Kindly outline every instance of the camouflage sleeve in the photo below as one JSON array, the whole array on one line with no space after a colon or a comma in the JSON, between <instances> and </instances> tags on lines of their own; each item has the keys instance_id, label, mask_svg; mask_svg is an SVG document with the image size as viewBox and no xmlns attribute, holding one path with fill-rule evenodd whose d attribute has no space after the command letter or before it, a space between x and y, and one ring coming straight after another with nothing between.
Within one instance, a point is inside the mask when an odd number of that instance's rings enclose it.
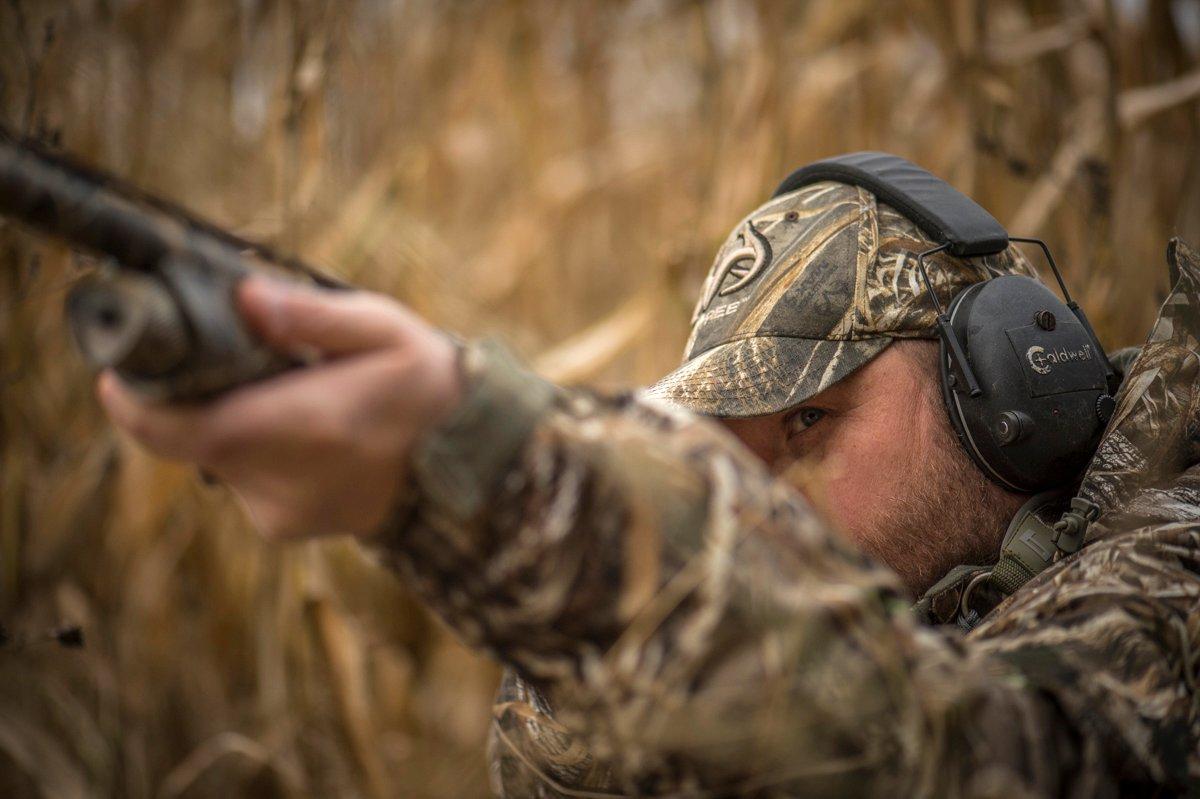
<instances>
[{"instance_id":1,"label":"camouflage sleeve","mask_svg":"<svg viewBox=\"0 0 1200 799\"><path fill-rule=\"evenodd\" d=\"M1178 238L1168 245L1167 258L1172 288L1164 302L1155 325L1139 355L1124 368L1124 382L1117 396L1117 406L1098 450L1083 479L1079 495L1095 503L1106 515L1118 510L1126 517L1128 503L1146 488L1165 485L1200 460L1200 390L1196 390L1200 379L1200 253ZM1093 541L1105 526L1095 526L1087 538Z\"/></svg>"},{"instance_id":2,"label":"camouflage sleeve","mask_svg":"<svg viewBox=\"0 0 1200 799\"><path fill-rule=\"evenodd\" d=\"M1155 532L1086 554L1058 578L1067 581L1129 556L1145 562L1130 587L1110 569L1111 598L1129 605L1110 628L1103 618L1081 619L1044 594L966 640L916 626L895 577L834 536L807 505L716 425L681 411L627 397L611 398L555 389L518 370L496 352L472 347L464 355L469 398L418 456L416 493L376 546L434 610L468 641L511 667L495 711L497 787L508 796L711 795L1102 795L1158 781L1177 786L1196 779L1196 618L1178 609L1199 598L1195 534L1181 530ZM1045 654L1057 646L1079 655L1068 661ZM1162 545L1173 548L1170 563L1151 555ZM1136 714L1139 724L1122 733L1123 714Z\"/></svg>"}]
</instances>

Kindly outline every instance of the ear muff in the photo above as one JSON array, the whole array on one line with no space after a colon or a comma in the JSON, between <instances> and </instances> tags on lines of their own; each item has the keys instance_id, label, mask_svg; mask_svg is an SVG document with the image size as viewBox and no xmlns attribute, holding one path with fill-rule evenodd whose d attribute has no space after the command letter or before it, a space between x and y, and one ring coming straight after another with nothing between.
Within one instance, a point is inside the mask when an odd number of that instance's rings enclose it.
<instances>
[{"instance_id":1,"label":"ear muff","mask_svg":"<svg viewBox=\"0 0 1200 799\"><path fill-rule=\"evenodd\" d=\"M944 339L941 348L942 386L948 417L968 454L989 478L1012 491L1035 492L1068 484L1076 478L1091 457L1115 404L1108 392L1107 363L1088 330L1065 303L1040 282L1022 275L1002 275L960 291L947 309L951 326L982 391L973 396Z\"/></svg>"},{"instance_id":2,"label":"ear muff","mask_svg":"<svg viewBox=\"0 0 1200 799\"><path fill-rule=\"evenodd\" d=\"M1079 305L1073 301L1044 241L1012 237L986 210L942 180L902 158L884 153L862 151L805 165L788 176L775 192L775 197L818 181L831 180L864 187L903 213L940 245L917 255L917 268L937 313L937 332L941 341L942 391L950 421L968 454L989 478L1012 491L1034 492L1072 483L1092 455L1114 407L1115 373ZM942 250L956 257L976 257L1002 252L1014 240L1040 246L1063 294L1061 299L1034 278L1005 274L964 289L944 309L929 280L924 260Z\"/></svg>"}]
</instances>

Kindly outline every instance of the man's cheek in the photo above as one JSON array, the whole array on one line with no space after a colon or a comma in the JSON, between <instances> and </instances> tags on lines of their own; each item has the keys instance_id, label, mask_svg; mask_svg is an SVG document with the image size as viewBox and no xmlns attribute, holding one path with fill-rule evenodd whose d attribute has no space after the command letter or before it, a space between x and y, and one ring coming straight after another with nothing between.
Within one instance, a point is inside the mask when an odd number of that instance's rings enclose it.
<instances>
[{"instance_id":1,"label":"man's cheek","mask_svg":"<svg viewBox=\"0 0 1200 799\"><path fill-rule=\"evenodd\" d=\"M896 456L889 457L878 450L870 451L855 448L829 454L822 462L820 486L822 510L844 534L861 545L863 538L869 538L882 523L896 495L896 480L906 467L905 463L898 462Z\"/></svg>"},{"instance_id":2,"label":"man's cheek","mask_svg":"<svg viewBox=\"0 0 1200 799\"><path fill-rule=\"evenodd\" d=\"M826 453L823 457L808 457L792 462L781 476L802 494L817 511L840 525L847 515L848 496L852 494L853 488L848 482L849 473L845 465L845 459L839 455Z\"/></svg>"},{"instance_id":3,"label":"man's cheek","mask_svg":"<svg viewBox=\"0 0 1200 799\"><path fill-rule=\"evenodd\" d=\"M844 472L840 477L828 480L826 484L826 512L839 530L852 536L859 530L864 511L863 502L864 498L860 495L855 481Z\"/></svg>"}]
</instances>

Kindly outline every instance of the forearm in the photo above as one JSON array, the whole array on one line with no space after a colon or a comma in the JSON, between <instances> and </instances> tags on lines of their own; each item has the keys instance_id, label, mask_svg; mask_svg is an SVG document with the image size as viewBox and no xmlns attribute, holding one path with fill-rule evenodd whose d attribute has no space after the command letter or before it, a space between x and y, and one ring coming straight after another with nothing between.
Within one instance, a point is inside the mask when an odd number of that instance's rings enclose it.
<instances>
[{"instance_id":1,"label":"forearm","mask_svg":"<svg viewBox=\"0 0 1200 799\"><path fill-rule=\"evenodd\" d=\"M686 413L547 388L493 358L468 365L468 406L451 420L420 468L417 495L380 544L387 558L440 615L472 645L489 651L541 687L562 722L597 750L617 759L630 779L661 779L683 767L704 784L729 784L746 778L789 781L811 770L822 780L873 779L883 767L893 770L904 746L895 737L877 735L920 706L910 675L916 643L893 575L840 542L803 502L714 424Z\"/></svg>"}]
</instances>

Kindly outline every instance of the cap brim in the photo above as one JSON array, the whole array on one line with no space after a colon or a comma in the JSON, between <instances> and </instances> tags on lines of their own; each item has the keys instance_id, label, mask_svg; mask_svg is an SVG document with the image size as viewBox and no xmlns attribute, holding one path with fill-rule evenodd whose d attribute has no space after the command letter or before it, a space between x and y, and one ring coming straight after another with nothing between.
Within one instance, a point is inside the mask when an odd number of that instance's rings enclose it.
<instances>
[{"instance_id":1,"label":"cap brim","mask_svg":"<svg viewBox=\"0 0 1200 799\"><path fill-rule=\"evenodd\" d=\"M884 350L894 340L889 337L835 341L787 337L757 336L715 347L695 357L644 391L647 396L665 400L698 413L719 417L738 418L774 414L794 407L848 376Z\"/></svg>"}]
</instances>

